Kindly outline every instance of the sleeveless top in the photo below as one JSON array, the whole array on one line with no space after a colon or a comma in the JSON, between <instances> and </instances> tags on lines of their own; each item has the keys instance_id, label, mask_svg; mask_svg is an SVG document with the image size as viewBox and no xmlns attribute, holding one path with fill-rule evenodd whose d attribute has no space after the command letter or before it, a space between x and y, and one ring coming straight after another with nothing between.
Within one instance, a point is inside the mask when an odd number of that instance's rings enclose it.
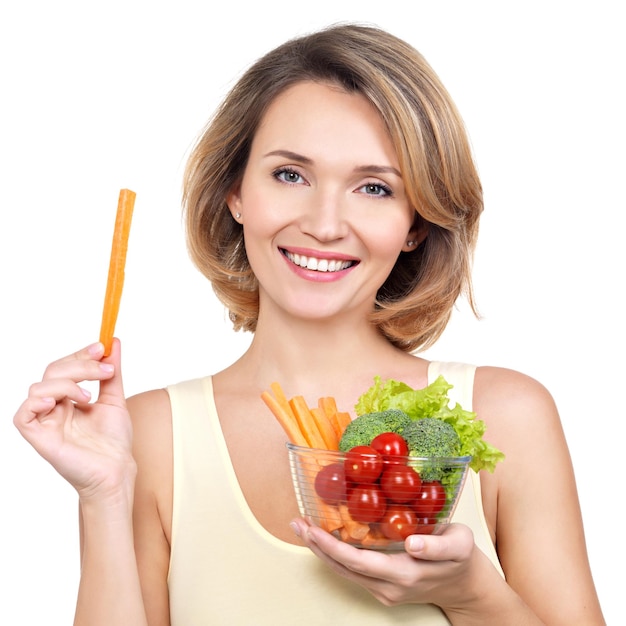
<instances>
[{"instance_id":1,"label":"sleeveless top","mask_svg":"<svg viewBox=\"0 0 626 626\"><path fill-rule=\"evenodd\" d=\"M184 382L168 387L172 411L173 441L173 508L171 552L168 582L172 626L277 626L294 623L304 626L338 625L375 626L414 624L427 626L446 625L450 623L442 611L432 604L385 607L363 589L334 573L307 548L283 542L265 530L251 512L237 481L220 425L214 401L211 376ZM466 524L473 530L476 544L502 573L494 546L490 538L482 506L479 476L470 470L454 516L454 521ZM449 393L452 403L458 402L471 411L475 367L462 364L432 362L429 367L429 383L442 374L453 387Z\"/></svg>"}]
</instances>

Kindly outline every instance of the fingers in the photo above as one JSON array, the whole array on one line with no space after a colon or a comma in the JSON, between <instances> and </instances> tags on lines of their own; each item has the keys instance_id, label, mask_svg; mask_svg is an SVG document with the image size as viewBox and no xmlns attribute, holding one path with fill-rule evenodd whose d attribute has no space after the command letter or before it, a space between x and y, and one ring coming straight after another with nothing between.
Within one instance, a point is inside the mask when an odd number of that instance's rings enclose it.
<instances>
[{"instance_id":1,"label":"fingers","mask_svg":"<svg viewBox=\"0 0 626 626\"><path fill-rule=\"evenodd\" d=\"M46 368L42 380L31 385L26 399L19 409L14 418L14 423L18 427L28 424L34 419L44 417L52 412L58 404L66 400L79 404L84 404L90 401L91 395L89 391L81 387L79 383L86 381L106 381L115 375L116 367L115 363L108 360L102 360L104 349L101 343L95 343L52 363ZM119 364L119 341L116 358Z\"/></svg>"},{"instance_id":2,"label":"fingers","mask_svg":"<svg viewBox=\"0 0 626 626\"><path fill-rule=\"evenodd\" d=\"M449 524L440 535L413 535L407 538L405 544L406 553L417 559L433 561L463 561L468 559L474 547L474 537L470 528L460 524Z\"/></svg>"},{"instance_id":3,"label":"fingers","mask_svg":"<svg viewBox=\"0 0 626 626\"><path fill-rule=\"evenodd\" d=\"M125 403L125 397L121 372L121 345L118 339L114 339L110 355L102 360L102 366L113 366L113 372L111 376L106 378L100 379L100 391L98 401L110 404L115 404L119 406Z\"/></svg>"}]
</instances>

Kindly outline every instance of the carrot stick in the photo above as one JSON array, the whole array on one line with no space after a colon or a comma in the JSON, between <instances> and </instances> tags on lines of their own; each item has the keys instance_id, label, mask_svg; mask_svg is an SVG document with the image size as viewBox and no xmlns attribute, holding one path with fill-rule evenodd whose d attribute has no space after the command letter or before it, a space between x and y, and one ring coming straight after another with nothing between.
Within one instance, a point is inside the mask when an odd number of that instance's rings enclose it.
<instances>
[{"instance_id":1,"label":"carrot stick","mask_svg":"<svg viewBox=\"0 0 626 626\"><path fill-rule=\"evenodd\" d=\"M289 414L295 419L295 416L292 411L285 394L281 386L278 382L274 382L269 385L276 399L283 408L285 412Z\"/></svg>"},{"instance_id":2,"label":"carrot stick","mask_svg":"<svg viewBox=\"0 0 626 626\"><path fill-rule=\"evenodd\" d=\"M106 290L102 316L100 335L100 342L104 344L106 357L110 354L122 294L125 272L126 256L131 223L136 193L127 189L121 189L119 196L116 218L112 243Z\"/></svg>"},{"instance_id":3,"label":"carrot stick","mask_svg":"<svg viewBox=\"0 0 626 626\"><path fill-rule=\"evenodd\" d=\"M353 520L346 505L340 503L339 508L339 512L345 528L349 536L353 539L360 541L370 532L370 525Z\"/></svg>"},{"instance_id":4,"label":"carrot stick","mask_svg":"<svg viewBox=\"0 0 626 626\"><path fill-rule=\"evenodd\" d=\"M324 441L326 449L334 451L338 450L338 441L334 427L323 410L319 408L311 408L310 412Z\"/></svg>"},{"instance_id":5,"label":"carrot stick","mask_svg":"<svg viewBox=\"0 0 626 626\"><path fill-rule=\"evenodd\" d=\"M301 430L308 442L310 447L324 449L325 447L325 442L309 409L303 397L304 396L295 396L288 401L295 415Z\"/></svg>"},{"instance_id":6,"label":"carrot stick","mask_svg":"<svg viewBox=\"0 0 626 626\"><path fill-rule=\"evenodd\" d=\"M332 532L339 529L344 525L339 511L336 507L318 499L317 506L320 514L324 518L319 520L319 525L328 532Z\"/></svg>"},{"instance_id":7,"label":"carrot stick","mask_svg":"<svg viewBox=\"0 0 626 626\"><path fill-rule=\"evenodd\" d=\"M321 397L318 401L318 405L330 418L330 415L336 413L338 409L335 399L332 397Z\"/></svg>"},{"instance_id":8,"label":"carrot stick","mask_svg":"<svg viewBox=\"0 0 626 626\"><path fill-rule=\"evenodd\" d=\"M341 436L339 424L336 416L337 408L334 398L330 397L321 397L318 401L318 406L324 413L331 424L335 433L338 442L340 440Z\"/></svg>"},{"instance_id":9,"label":"carrot stick","mask_svg":"<svg viewBox=\"0 0 626 626\"><path fill-rule=\"evenodd\" d=\"M349 412L337 411L336 416L341 434L338 439L341 439L341 436L345 430L346 426L353 420Z\"/></svg>"},{"instance_id":10,"label":"carrot stick","mask_svg":"<svg viewBox=\"0 0 626 626\"><path fill-rule=\"evenodd\" d=\"M378 530L369 528L371 529L362 540L361 544L366 547L375 547L384 546L388 545L390 540Z\"/></svg>"},{"instance_id":11,"label":"carrot stick","mask_svg":"<svg viewBox=\"0 0 626 626\"><path fill-rule=\"evenodd\" d=\"M296 420L291 410L287 411L284 405L267 391L265 391L260 395L265 403L272 412L287 435L289 441L297 445L307 447L309 446L308 442L302 433ZM286 408L289 408L288 403Z\"/></svg>"}]
</instances>

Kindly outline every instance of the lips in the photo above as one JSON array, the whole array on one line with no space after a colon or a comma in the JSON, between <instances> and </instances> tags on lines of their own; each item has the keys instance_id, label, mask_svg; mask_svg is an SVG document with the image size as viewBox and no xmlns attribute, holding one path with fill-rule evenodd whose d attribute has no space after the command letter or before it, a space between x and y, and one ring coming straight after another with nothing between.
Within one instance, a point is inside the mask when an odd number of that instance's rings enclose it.
<instances>
[{"instance_id":1,"label":"lips","mask_svg":"<svg viewBox=\"0 0 626 626\"><path fill-rule=\"evenodd\" d=\"M323 272L338 272L346 269L358 263L353 260L326 258L319 258L296 253L292 253L283 249L282 252L286 258L296 265L309 270Z\"/></svg>"}]
</instances>

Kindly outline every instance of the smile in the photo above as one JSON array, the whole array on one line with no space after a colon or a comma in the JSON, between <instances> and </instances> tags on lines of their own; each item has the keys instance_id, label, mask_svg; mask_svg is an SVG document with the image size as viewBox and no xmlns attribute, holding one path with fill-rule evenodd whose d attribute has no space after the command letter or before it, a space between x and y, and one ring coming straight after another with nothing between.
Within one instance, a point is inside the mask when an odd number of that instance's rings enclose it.
<instances>
[{"instance_id":1,"label":"smile","mask_svg":"<svg viewBox=\"0 0 626 626\"><path fill-rule=\"evenodd\" d=\"M321 259L314 257L291 253L285 250L282 250L283 253L291 262L300 267L310 270L322 272L337 272L348 268L355 264L355 261L334 259Z\"/></svg>"}]
</instances>

